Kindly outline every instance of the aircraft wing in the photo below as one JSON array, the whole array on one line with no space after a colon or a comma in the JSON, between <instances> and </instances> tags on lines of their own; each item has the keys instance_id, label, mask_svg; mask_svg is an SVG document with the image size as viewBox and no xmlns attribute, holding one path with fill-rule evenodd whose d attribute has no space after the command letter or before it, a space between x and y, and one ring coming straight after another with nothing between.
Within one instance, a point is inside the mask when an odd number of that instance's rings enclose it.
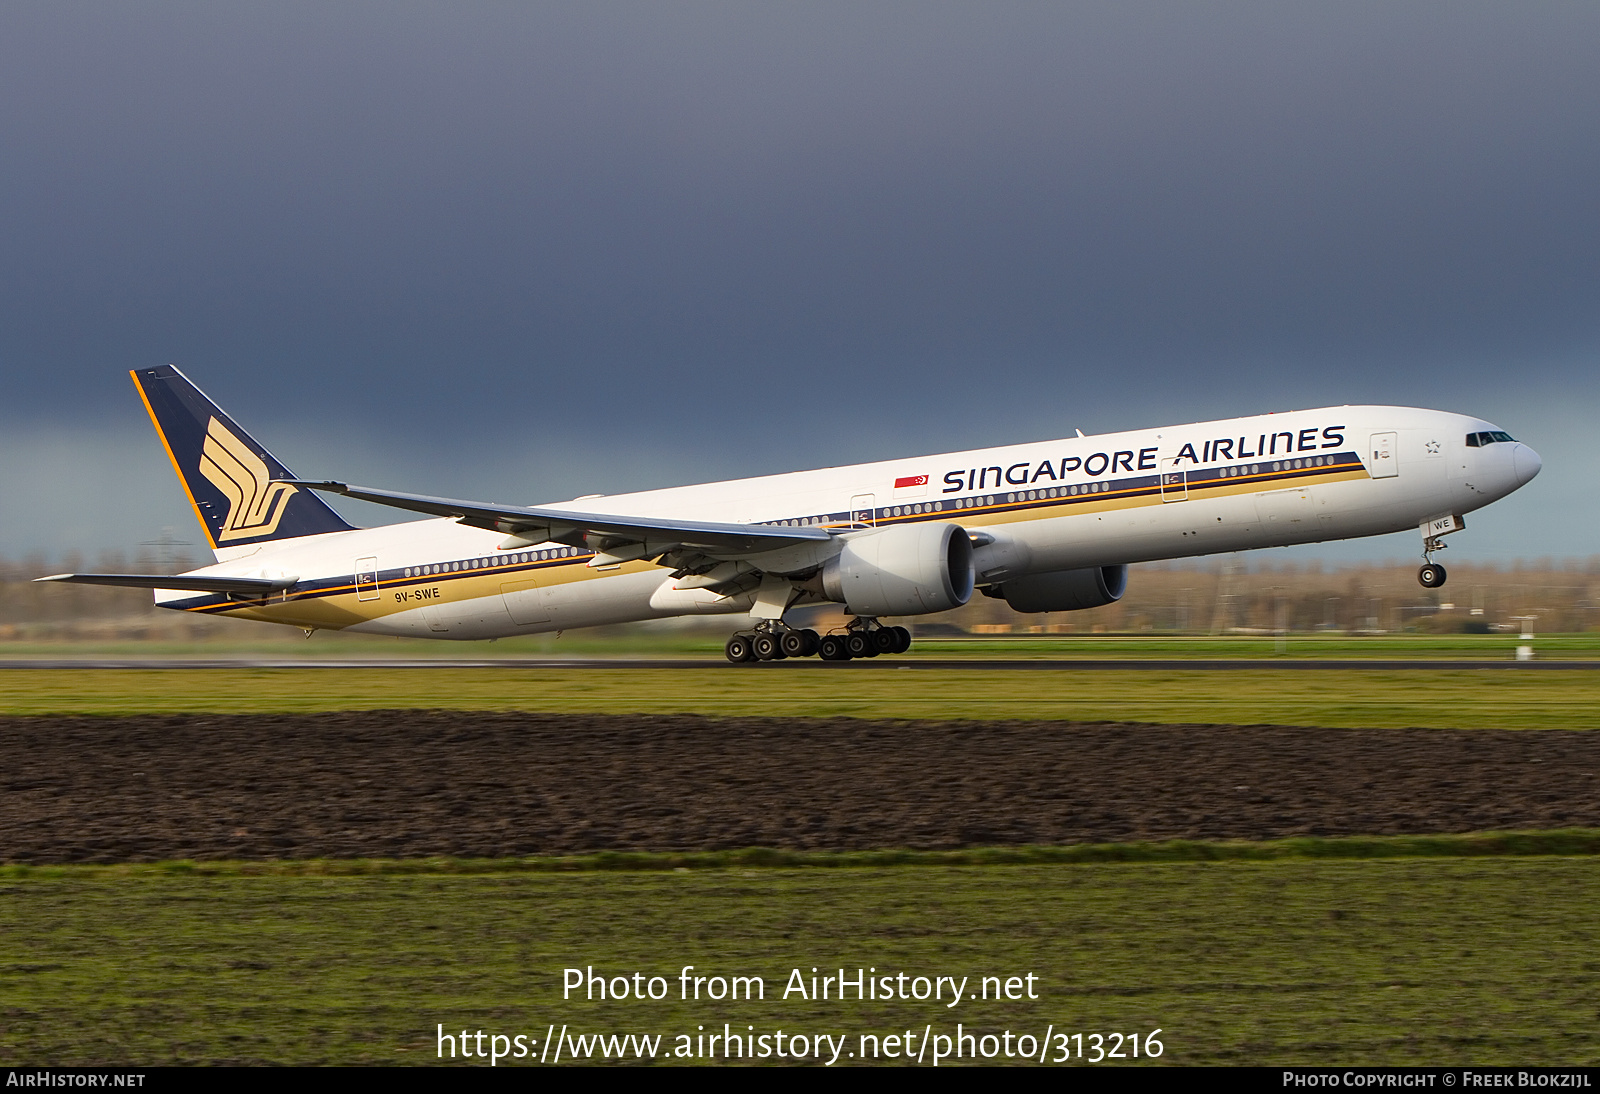
<instances>
[{"instance_id":1,"label":"aircraft wing","mask_svg":"<svg viewBox=\"0 0 1600 1094\"><path fill-rule=\"evenodd\" d=\"M827 529L814 526L771 526L583 513L559 509L482 503L380 490L331 481L283 480L294 485L427 514L453 518L465 525L501 532L528 543L551 541L591 549L616 559L648 557L681 547L709 551L721 557L755 554L817 542L825 542L834 537Z\"/></svg>"},{"instance_id":2,"label":"aircraft wing","mask_svg":"<svg viewBox=\"0 0 1600 1094\"><path fill-rule=\"evenodd\" d=\"M59 574L34 579L40 582L64 582L111 586L232 594L260 597L295 584L296 578L272 579L239 577L124 574Z\"/></svg>"}]
</instances>

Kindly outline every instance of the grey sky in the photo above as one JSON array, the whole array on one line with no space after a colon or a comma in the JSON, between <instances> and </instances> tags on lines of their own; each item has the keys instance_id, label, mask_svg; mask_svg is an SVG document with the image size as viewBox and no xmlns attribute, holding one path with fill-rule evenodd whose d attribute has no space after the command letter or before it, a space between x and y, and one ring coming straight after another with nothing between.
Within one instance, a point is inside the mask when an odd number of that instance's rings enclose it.
<instances>
[{"instance_id":1,"label":"grey sky","mask_svg":"<svg viewBox=\"0 0 1600 1094\"><path fill-rule=\"evenodd\" d=\"M1541 448L1547 471L1529 488L1475 518L1456 551L1475 558L1600 552L1600 506L1589 439L1600 394L1600 15L1595 4L1342 3L1332 4L55 4L0 7L0 367L9 383L0 414L0 552L138 543L190 521L124 371L176 362L302 474L346 476L402 488L525 501L1332 402L1393 402L1479 412ZM1339 551L1409 555L1413 545L1386 541Z\"/></svg>"}]
</instances>

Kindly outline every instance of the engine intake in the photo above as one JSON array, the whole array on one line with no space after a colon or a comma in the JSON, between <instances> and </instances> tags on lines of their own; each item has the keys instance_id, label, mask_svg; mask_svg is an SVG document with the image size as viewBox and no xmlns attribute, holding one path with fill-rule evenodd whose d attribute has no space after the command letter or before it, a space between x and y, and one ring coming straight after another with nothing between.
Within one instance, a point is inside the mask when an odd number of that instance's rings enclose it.
<instances>
[{"instance_id":1,"label":"engine intake","mask_svg":"<svg viewBox=\"0 0 1600 1094\"><path fill-rule=\"evenodd\" d=\"M828 561L822 572L822 587L829 599L844 603L853 614L872 616L912 615L946 611L966 604L974 589L973 549L966 529L951 523L918 523L887 528L848 539L841 553Z\"/></svg>"},{"instance_id":2,"label":"engine intake","mask_svg":"<svg viewBox=\"0 0 1600 1094\"><path fill-rule=\"evenodd\" d=\"M1014 611L1025 613L1080 610L1107 605L1121 599L1127 584L1127 565L1118 565L1037 574L1006 581L996 587L984 589L986 595L1003 597Z\"/></svg>"}]
</instances>

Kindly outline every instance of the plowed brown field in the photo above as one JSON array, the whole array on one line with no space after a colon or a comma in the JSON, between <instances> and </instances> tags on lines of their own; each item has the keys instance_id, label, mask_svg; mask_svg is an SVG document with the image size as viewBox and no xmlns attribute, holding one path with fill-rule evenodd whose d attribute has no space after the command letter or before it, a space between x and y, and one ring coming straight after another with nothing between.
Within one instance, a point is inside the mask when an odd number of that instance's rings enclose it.
<instances>
[{"instance_id":1,"label":"plowed brown field","mask_svg":"<svg viewBox=\"0 0 1600 1094\"><path fill-rule=\"evenodd\" d=\"M0 719L0 862L51 863L233 858L496 856L615 850L675 851L763 846L798 849L930 848L1173 839L1261 839L1303 835L1415 834L1600 825L1600 734L1568 731L1339 730L1252 726L826 720L389 711L333 714Z\"/></svg>"}]
</instances>

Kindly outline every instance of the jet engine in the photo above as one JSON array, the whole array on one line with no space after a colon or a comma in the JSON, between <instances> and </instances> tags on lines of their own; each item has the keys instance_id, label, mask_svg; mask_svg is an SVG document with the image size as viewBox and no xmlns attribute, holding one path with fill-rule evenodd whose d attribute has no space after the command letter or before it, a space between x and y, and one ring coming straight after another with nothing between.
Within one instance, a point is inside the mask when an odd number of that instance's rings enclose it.
<instances>
[{"instance_id":1,"label":"jet engine","mask_svg":"<svg viewBox=\"0 0 1600 1094\"><path fill-rule=\"evenodd\" d=\"M822 587L827 598L844 603L853 614L869 616L895 616L939 612L962 606L969 600L974 588L973 548L966 529L952 523L920 523L890 527L847 539L842 552L827 562L822 572Z\"/></svg>"},{"instance_id":2,"label":"jet engine","mask_svg":"<svg viewBox=\"0 0 1600 1094\"><path fill-rule=\"evenodd\" d=\"M1003 598L1014 611L1026 613L1079 610L1103 606L1121 599L1127 585L1127 565L1119 565L1035 574L1014 579L984 589L985 595Z\"/></svg>"}]
</instances>

